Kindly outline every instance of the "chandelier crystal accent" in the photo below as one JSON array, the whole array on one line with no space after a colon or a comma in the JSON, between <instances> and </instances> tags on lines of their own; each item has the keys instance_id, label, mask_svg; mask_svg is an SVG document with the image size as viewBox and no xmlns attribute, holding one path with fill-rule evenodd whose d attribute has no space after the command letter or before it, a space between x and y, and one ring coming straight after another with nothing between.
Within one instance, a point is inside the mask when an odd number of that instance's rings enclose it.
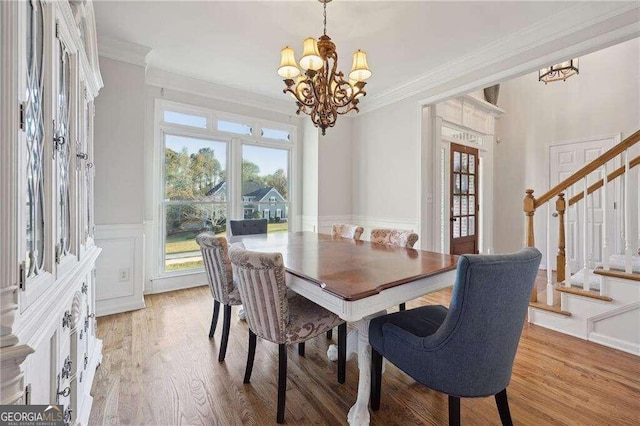
<instances>
[{"instance_id":1,"label":"chandelier crystal accent","mask_svg":"<svg viewBox=\"0 0 640 426\"><path fill-rule=\"evenodd\" d=\"M343 72L337 70L338 60L336 46L326 32L326 5L332 0L317 0L324 5L324 31L322 36L317 40L311 36L303 41L303 52L297 65L294 50L287 46L281 50L281 58L280 65L277 71L278 75L284 79L285 86L284 93L290 93L295 100L298 107L297 114L304 113L309 115L314 125L322 130L322 135L326 134L326 128L334 126L338 115L343 115L353 110L359 112L358 104L359 98L366 95L364 88L366 84L365 80L372 75L367 63L366 52L359 50L354 53L352 68L346 79Z\"/></svg>"},{"instance_id":2,"label":"chandelier crystal accent","mask_svg":"<svg viewBox=\"0 0 640 426\"><path fill-rule=\"evenodd\" d=\"M571 76L579 74L578 59L576 58L557 64L539 70L539 80L547 84L547 83L561 80L564 81Z\"/></svg>"}]
</instances>

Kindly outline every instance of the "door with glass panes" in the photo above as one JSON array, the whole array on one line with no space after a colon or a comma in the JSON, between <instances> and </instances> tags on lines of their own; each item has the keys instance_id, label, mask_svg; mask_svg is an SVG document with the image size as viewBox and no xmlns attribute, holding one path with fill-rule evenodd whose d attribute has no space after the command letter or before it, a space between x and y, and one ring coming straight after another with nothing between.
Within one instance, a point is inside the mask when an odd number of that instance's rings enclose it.
<instances>
[{"instance_id":1,"label":"door with glass panes","mask_svg":"<svg viewBox=\"0 0 640 426\"><path fill-rule=\"evenodd\" d=\"M450 219L450 254L470 254L478 253L478 190L479 186L478 175L478 166L479 158L477 149L452 143L451 148L451 161L450 168L451 172L450 185L451 206Z\"/></svg>"}]
</instances>

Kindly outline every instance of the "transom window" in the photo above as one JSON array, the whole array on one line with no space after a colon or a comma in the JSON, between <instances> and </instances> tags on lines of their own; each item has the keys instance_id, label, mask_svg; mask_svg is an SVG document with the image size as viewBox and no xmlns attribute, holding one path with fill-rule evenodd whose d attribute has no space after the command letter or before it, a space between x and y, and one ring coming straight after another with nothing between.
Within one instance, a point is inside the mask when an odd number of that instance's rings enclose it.
<instances>
[{"instance_id":1,"label":"transom window","mask_svg":"<svg viewBox=\"0 0 640 426\"><path fill-rule=\"evenodd\" d=\"M158 100L156 104L161 148L162 172L158 194L161 201L160 233L162 240L160 274L173 274L200 270L203 266L202 257L195 238L201 232L212 232L220 236L227 236L229 219L268 219L268 232L289 232L289 212L292 201L291 194L292 151L295 147L295 127L283 123L261 124L260 119L238 116L194 107L192 112L187 105ZM272 130L277 133L254 135L253 128Z\"/></svg>"}]
</instances>

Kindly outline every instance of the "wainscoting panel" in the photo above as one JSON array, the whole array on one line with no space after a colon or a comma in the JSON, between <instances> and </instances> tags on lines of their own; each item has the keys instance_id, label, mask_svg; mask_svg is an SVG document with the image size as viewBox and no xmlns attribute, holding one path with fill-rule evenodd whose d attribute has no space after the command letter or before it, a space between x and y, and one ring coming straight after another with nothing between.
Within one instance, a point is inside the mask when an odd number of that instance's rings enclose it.
<instances>
[{"instance_id":1,"label":"wainscoting panel","mask_svg":"<svg viewBox=\"0 0 640 426\"><path fill-rule=\"evenodd\" d=\"M125 224L121 225L96 225L96 245L103 247L102 255L98 259L96 266L96 278L97 282L96 295L96 314L100 316L144 308L143 290L144 286L144 256L145 244L144 224Z\"/></svg>"}]
</instances>

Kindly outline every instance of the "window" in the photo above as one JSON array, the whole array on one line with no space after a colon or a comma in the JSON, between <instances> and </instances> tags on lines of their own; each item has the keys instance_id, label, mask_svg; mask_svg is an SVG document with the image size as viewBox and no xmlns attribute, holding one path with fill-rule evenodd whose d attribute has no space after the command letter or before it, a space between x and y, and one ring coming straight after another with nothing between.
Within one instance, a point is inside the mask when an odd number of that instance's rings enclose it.
<instances>
[{"instance_id":1,"label":"window","mask_svg":"<svg viewBox=\"0 0 640 426\"><path fill-rule=\"evenodd\" d=\"M161 240L156 246L159 261L150 273L154 278L180 280L177 275L202 271L203 265L201 254L195 238L199 232L209 231L221 236L227 234L228 219L253 219L264 218L268 220L268 232L285 232L289 231L288 214L292 202L290 176L295 167L290 163L296 158L295 127L282 123L262 122L258 119L195 107L158 98L156 102L157 156L160 162L154 169L161 172L154 181L162 183L156 186L155 197L158 203L157 237ZM252 131L252 126L257 129L272 128L284 133L292 140L286 144L279 140L266 138Z\"/></svg>"},{"instance_id":2,"label":"window","mask_svg":"<svg viewBox=\"0 0 640 426\"><path fill-rule=\"evenodd\" d=\"M244 196L251 198L251 204L245 203L244 208L255 208L263 213L261 217L269 220L268 232L288 232L289 184L289 149L267 148L262 146L243 144L242 155L242 188ZM273 214L278 209L282 210L280 216ZM276 209L268 208L275 205Z\"/></svg>"},{"instance_id":3,"label":"window","mask_svg":"<svg viewBox=\"0 0 640 426\"><path fill-rule=\"evenodd\" d=\"M272 129L263 127L261 130L261 134L263 138L278 140L290 141L290 132L282 130Z\"/></svg>"},{"instance_id":4,"label":"window","mask_svg":"<svg viewBox=\"0 0 640 426\"><path fill-rule=\"evenodd\" d=\"M219 131L227 132L244 135L252 135L252 130L251 126L222 120L218 120L217 127Z\"/></svg>"},{"instance_id":5,"label":"window","mask_svg":"<svg viewBox=\"0 0 640 426\"><path fill-rule=\"evenodd\" d=\"M227 143L210 139L188 137L170 134L164 134L164 199L163 208L165 228L165 243L164 268L165 272L202 267L202 259L199 247L195 240L196 235L205 231L210 231L220 235L226 235L227 213L227 187L226 183L227 157Z\"/></svg>"},{"instance_id":6,"label":"window","mask_svg":"<svg viewBox=\"0 0 640 426\"><path fill-rule=\"evenodd\" d=\"M191 114L187 114L173 111L164 111L163 120L168 123L177 124L187 126L200 128L205 129L207 128L207 118L203 116L199 116Z\"/></svg>"}]
</instances>

